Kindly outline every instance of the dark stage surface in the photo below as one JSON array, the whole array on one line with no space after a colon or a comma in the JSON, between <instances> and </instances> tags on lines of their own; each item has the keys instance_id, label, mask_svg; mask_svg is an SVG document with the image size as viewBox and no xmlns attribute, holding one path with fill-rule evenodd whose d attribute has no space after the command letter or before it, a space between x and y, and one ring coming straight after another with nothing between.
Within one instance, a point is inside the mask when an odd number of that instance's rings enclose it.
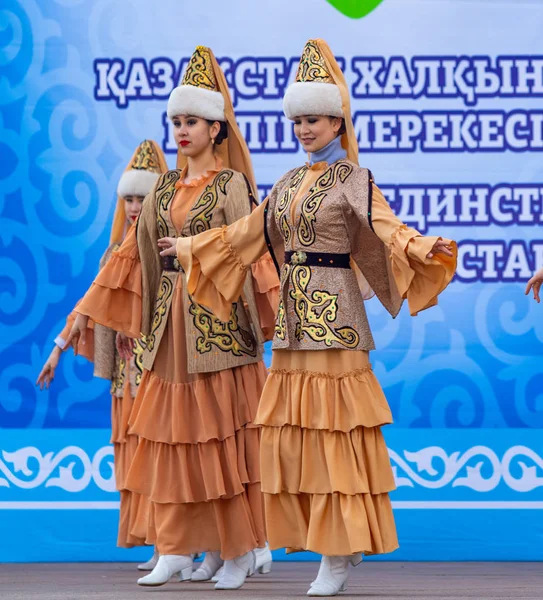
<instances>
[{"instance_id":1,"label":"dark stage surface","mask_svg":"<svg viewBox=\"0 0 543 600\"><path fill-rule=\"evenodd\" d=\"M158 588L140 588L135 583L140 575L132 563L42 564L0 564L0 599L5 600L134 600L142 598L161 600L206 600L224 597L245 599L260 598L274 600L305 597L310 582L317 572L319 563L290 563L274 563L273 571L268 575L257 575L248 580L241 590L230 592L215 591L211 583L198 584L173 582ZM477 600L502 599L543 600L543 563L401 563L367 562L352 570L346 592L339 594L338 598L366 598L372 600L447 600L468 598Z\"/></svg>"}]
</instances>

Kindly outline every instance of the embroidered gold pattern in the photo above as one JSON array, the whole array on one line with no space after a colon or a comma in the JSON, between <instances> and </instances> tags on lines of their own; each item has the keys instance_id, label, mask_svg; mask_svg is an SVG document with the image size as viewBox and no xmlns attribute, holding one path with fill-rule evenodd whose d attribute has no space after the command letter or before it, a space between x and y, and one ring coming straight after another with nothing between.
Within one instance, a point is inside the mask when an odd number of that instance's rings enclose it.
<instances>
[{"instance_id":1,"label":"embroidered gold pattern","mask_svg":"<svg viewBox=\"0 0 543 600\"><path fill-rule=\"evenodd\" d=\"M286 319L284 302L282 296L284 287L289 278L290 271L291 267L288 263L284 263L281 273L280 280L280 285L281 295L277 313L276 322L274 330L274 334L278 339L285 340L286 336Z\"/></svg>"},{"instance_id":2,"label":"embroidered gold pattern","mask_svg":"<svg viewBox=\"0 0 543 600\"><path fill-rule=\"evenodd\" d=\"M300 220L298 227L298 236L300 243L306 246L311 246L315 241L316 235L315 231L316 219L316 214L320 207L329 190L335 187L338 181L344 183L347 178L353 171L353 167L349 163L343 162L336 162L319 177L302 203L301 208Z\"/></svg>"},{"instance_id":3,"label":"embroidered gold pattern","mask_svg":"<svg viewBox=\"0 0 543 600\"><path fill-rule=\"evenodd\" d=\"M147 349L152 352L156 342L156 334L160 327L164 317L167 312L169 305L169 301L173 293L173 285L171 280L163 273L162 276L156 302L152 325L151 328L151 332L148 339Z\"/></svg>"},{"instance_id":4,"label":"embroidered gold pattern","mask_svg":"<svg viewBox=\"0 0 543 600\"><path fill-rule=\"evenodd\" d=\"M283 235L285 246L288 245L291 239L291 230L289 224L289 208L295 195L297 190L303 179L307 170L307 166L303 165L292 177L289 185L278 202L275 213L276 220Z\"/></svg>"},{"instance_id":5,"label":"embroidered gold pattern","mask_svg":"<svg viewBox=\"0 0 543 600\"><path fill-rule=\"evenodd\" d=\"M175 194L175 184L180 177L180 171L175 170L173 171L169 171L162 177L156 192L156 201L157 205L156 209L158 237L161 238L169 236L169 228L165 218L168 213L170 204Z\"/></svg>"},{"instance_id":6,"label":"embroidered gold pattern","mask_svg":"<svg viewBox=\"0 0 543 600\"><path fill-rule=\"evenodd\" d=\"M145 140L140 145L132 163L130 166L131 169L140 169L160 173L160 168L159 159L156 153L153 145L149 140Z\"/></svg>"},{"instance_id":7,"label":"embroidered gold pattern","mask_svg":"<svg viewBox=\"0 0 543 600\"><path fill-rule=\"evenodd\" d=\"M115 363L115 369L110 390L110 395L117 395L118 392L123 390L125 382L126 366L126 361L117 355Z\"/></svg>"},{"instance_id":8,"label":"embroidered gold pattern","mask_svg":"<svg viewBox=\"0 0 543 600\"><path fill-rule=\"evenodd\" d=\"M128 374L128 367L135 369L135 378L134 376L136 387L140 384L143 372L143 355L146 343L146 339L144 335L141 339L133 339L133 360L131 360L129 364L116 353L115 371L112 381L110 392L112 395L116 395L124 389L125 381Z\"/></svg>"},{"instance_id":9,"label":"embroidered gold pattern","mask_svg":"<svg viewBox=\"0 0 543 600\"><path fill-rule=\"evenodd\" d=\"M217 86L211 60L211 55L209 49L203 46L198 46L192 56L188 65L182 81L182 85L190 85L216 91Z\"/></svg>"},{"instance_id":10,"label":"embroidered gold pattern","mask_svg":"<svg viewBox=\"0 0 543 600\"><path fill-rule=\"evenodd\" d=\"M359 335L352 327L333 328L332 324L336 321L338 306L338 296L323 290L308 291L309 284L311 279L311 268L304 266L297 266L292 269L291 274L292 289L290 291L290 296L295 302L295 311L299 320L296 325L295 336L301 342L306 334L314 341L323 343L330 348L334 342L353 350L359 343Z\"/></svg>"},{"instance_id":11,"label":"embroidered gold pattern","mask_svg":"<svg viewBox=\"0 0 543 600\"><path fill-rule=\"evenodd\" d=\"M318 43L314 40L309 40L306 45L302 54L299 65L296 77L296 82L310 81L328 83L334 83L326 64L324 57L321 53Z\"/></svg>"},{"instance_id":12,"label":"embroidered gold pattern","mask_svg":"<svg viewBox=\"0 0 543 600\"><path fill-rule=\"evenodd\" d=\"M159 184L156 191L156 207L157 233L159 238L175 235L169 223L169 209L176 192L175 184L179 179L181 174L181 170L172 170L163 175L159 180ZM169 302L173 294L173 284L170 278L163 272L161 278L159 289L157 294L151 327L151 331L147 339L147 346L143 345L142 353L146 350L151 353L154 351L157 338L157 333L160 329L164 318L168 311L169 307ZM140 359L143 368L143 355Z\"/></svg>"},{"instance_id":13,"label":"embroidered gold pattern","mask_svg":"<svg viewBox=\"0 0 543 600\"><path fill-rule=\"evenodd\" d=\"M241 356L246 355L254 357L257 355L256 345L252 334L240 327L237 315L237 305L234 303L228 324L218 320L213 314L197 303L189 296L191 303L189 313L194 317L193 321L196 328L202 335L197 338L196 343L196 348L200 354L204 354L212 350L213 346L224 352L230 352L235 356ZM236 334L241 338L237 339Z\"/></svg>"},{"instance_id":14,"label":"embroidered gold pattern","mask_svg":"<svg viewBox=\"0 0 543 600\"><path fill-rule=\"evenodd\" d=\"M143 335L142 339L138 339L134 340L134 347L133 351L134 357L134 366L136 371L135 376L135 383L137 387L140 384L143 372L143 359L144 351L146 347L146 337Z\"/></svg>"},{"instance_id":15,"label":"embroidered gold pattern","mask_svg":"<svg viewBox=\"0 0 543 600\"><path fill-rule=\"evenodd\" d=\"M286 335L285 316L285 312L283 300L282 298L279 303L277 315L276 324L274 329L274 333L277 338L284 340Z\"/></svg>"},{"instance_id":16,"label":"embroidered gold pattern","mask_svg":"<svg viewBox=\"0 0 543 600\"><path fill-rule=\"evenodd\" d=\"M226 186L233 176L233 171L225 170L219 173L205 189L190 212L188 218L190 222L190 235L193 236L210 229L210 222L213 216L213 213L217 205L219 196L219 190L226 195Z\"/></svg>"}]
</instances>

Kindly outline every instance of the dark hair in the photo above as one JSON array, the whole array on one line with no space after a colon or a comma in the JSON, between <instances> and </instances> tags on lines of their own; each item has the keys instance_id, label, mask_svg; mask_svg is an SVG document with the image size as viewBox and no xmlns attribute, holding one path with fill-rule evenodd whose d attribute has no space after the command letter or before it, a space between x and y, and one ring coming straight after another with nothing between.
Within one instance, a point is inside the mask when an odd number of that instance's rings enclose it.
<instances>
[{"instance_id":1,"label":"dark hair","mask_svg":"<svg viewBox=\"0 0 543 600\"><path fill-rule=\"evenodd\" d=\"M211 127L215 122L219 122L220 126L220 128L219 132L215 138L215 145L220 145L228 136L228 134L227 123L222 121L207 120L207 122Z\"/></svg>"},{"instance_id":2,"label":"dark hair","mask_svg":"<svg viewBox=\"0 0 543 600\"><path fill-rule=\"evenodd\" d=\"M337 135L338 137L346 133L346 129L345 120L344 118L341 118L341 125ZM328 118L332 120L338 117L330 116Z\"/></svg>"}]
</instances>

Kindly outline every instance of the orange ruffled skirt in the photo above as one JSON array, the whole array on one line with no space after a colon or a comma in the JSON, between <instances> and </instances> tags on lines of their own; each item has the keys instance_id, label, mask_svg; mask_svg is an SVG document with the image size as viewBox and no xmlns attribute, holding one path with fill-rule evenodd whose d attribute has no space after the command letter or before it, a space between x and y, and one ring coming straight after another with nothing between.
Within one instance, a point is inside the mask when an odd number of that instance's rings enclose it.
<instances>
[{"instance_id":1,"label":"orange ruffled skirt","mask_svg":"<svg viewBox=\"0 0 543 600\"><path fill-rule=\"evenodd\" d=\"M272 549L286 547L288 552L307 550L327 555L378 554L391 552L398 547L397 534L388 493L396 488L386 446L380 427L393 421L390 409L380 386L371 369L366 352L334 350L318 351L297 351L279 350L273 352L272 367L265 386L255 423L262 424L261 445L261 470L269 541Z\"/></svg>"},{"instance_id":2,"label":"orange ruffled skirt","mask_svg":"<svg viewBox=\"0 0 543 600\"><path fill-rule=\"evenodd\" d=\"M131 395L130 382L126 382L122 397L112 396L112 410L111 414L112 428L111 442L114 449L114 462L116 486L120 494L120 510L117 546L129 548L153 543L154 536L150 519L150 505L147 498L131 491L126 488L126 477L136 451L138 443L138 437L128 433L128 423L134 400Z\"/></svg>"},{"instance_id":3,"label":"orange ruffled skirt","mask_svg":"<svg viewBox=\"0 0 543 600\"><path fill-rule=\"evenodd\" d=\"M154 542L160 554L186 554L208 551L220 551L223 559L232 559L266 543L266 536L260 478L259 456L260 428L253 424L267 372L262 361L244 366L206 374L188 374L181 282L179 277L165 331L160 344L152 371L144 371L130 416L130 433L139 439L125 482L126 489L144 497L150 503L151 515L132 530L142 532L147 526L153 539L147 538L148 543Z\"/></svg>"}]
</instances>

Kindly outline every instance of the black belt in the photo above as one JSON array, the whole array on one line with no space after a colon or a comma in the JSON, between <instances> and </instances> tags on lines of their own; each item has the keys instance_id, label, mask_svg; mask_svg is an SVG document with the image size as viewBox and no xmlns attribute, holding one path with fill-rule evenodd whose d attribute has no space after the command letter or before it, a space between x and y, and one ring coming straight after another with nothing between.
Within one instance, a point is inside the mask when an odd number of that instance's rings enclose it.
<instances>
[{"instance_id":1,"label":"black belt","mask_svg":"<svg viewBox=\"0 0 543 600\"><path fill-rule=\"evenodd\" d=\"M319 253L315 252L294 251L285 252L285 262L295 266L299 265L349 269L350 267L350 254Z\"/></svg>"},{"instance_id":2,"label":"black belt","mask_svg":"<svg viewBox=\"0 0 543 600\"><path fill-rule=\"evenodd\" d=\"M176 256L161 256L160 258L161 266L164 271L184 271Z\"/></svg>"}]
</instances>

